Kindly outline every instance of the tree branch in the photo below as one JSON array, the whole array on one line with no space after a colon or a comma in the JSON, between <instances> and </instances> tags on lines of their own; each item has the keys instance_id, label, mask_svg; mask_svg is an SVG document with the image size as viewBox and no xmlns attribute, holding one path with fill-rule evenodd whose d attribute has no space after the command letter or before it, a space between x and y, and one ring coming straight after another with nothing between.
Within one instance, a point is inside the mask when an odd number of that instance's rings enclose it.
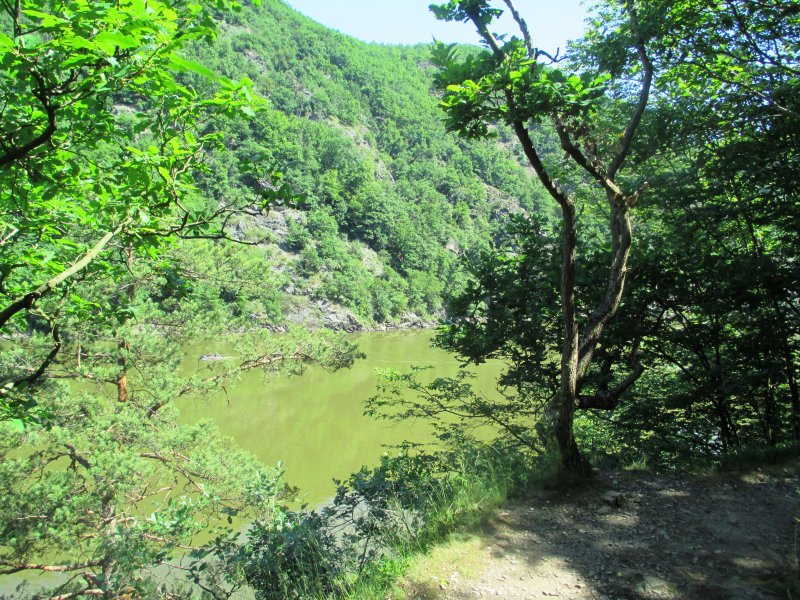
<instances>
[{"instance_id":1,"label":"tree branch","mask_svg":"<svg viewBox=\"0 0 800 600\"><path fill-rule=\"evenodd\" d=\"M533 45L531 36L526 22L517 10L512 0L503 0L506 5L509 9L523 36L528 53L529 58L536 60L538 57L538 51Z\"/></svg>"},{"instance_id":2,"label":"tree branch","mask_svg":"<svg viewBox=\"0 0 800 600\"><path fill-rule=\"evenodd\" d=\"M577 164L593 177L610 194L618 201L624 196L621 190L608 174L604 172L598 161L591 161L571 139L565 125L554 110L551 116L562 147L565 151L573 160Z\"/></svg>"},{"instance_id":3,"label":"tree branch","mask_svg":"<svg viewBox=\"0 0 800 600\"><path fill-rule=\"evenodd\" d=\"M636 37L636 48L644 73L642 84L637 105L625 130L622 137L619 150L608 170L608 177L613 180L629 153L634 135L648 103L653 79L653 66L646 52L644 39L640 33L637 13L632 1L628 0L627 6L632 28Z\"/></svg>"},{"instance_id":4,"label":"tree branch","mask_svg":"<svg viewBox=\"0 0 800 600\"><path fill-rule=\"evenodd\" d=\"M126 226L132 222L132 218L126 218L112 231L108 232L79 260L69 268L41 285L33 291L21 297L0 311L0 327L4 326L13 316L23 310L30 309L37 300L51 292L62 283L84 270L103 250L112 239L124 230Z\"/></svg>"},{"instance_id":5,"label":"tree branch","mask_svg":"<svg viewBox=\"0 0 800 600\"><path fill-rule=\"evenodd\" d=\"M629 375L618 384L613 390L606 392L599 392L591 396L578 395L576 399L576 409L591 409L614 410L617 406L621 397L639 378L644 373L645 369L643 365L636 359L633 369Z\"/></svg>"},{"instance_id":6,"label":"tree branch","mask_svg":"<svg viewBox=\"0 0 800 600\"><path fill-rule=\"evenodd\" d=\"M57 107L51 103L44 88L44 81L35 73L31 73L37 80L39 88L34 94L41 103L47 115L47 124L42 133L27 143L19 147L13 148L0 157L0 168L15 161L23 158L29 154L33 150L49 141L57 129L56 115Z\"/></svg>"},{"instance_id":7,"label":"tree branch","mask_svg":"<svg viewBox=\"0 0 800 600\"><path fill-rule=\"evenodd\" d=\"M627 262L632 241L632 234L630 218L626 208L618 206L609 195L611 208L612 260L605 297L601 303L592 312L584 328L579 347L579 360L578 375L581 379L585 374L592 359L593 352L599 340L606 325L617 312L623 295L627 274Z\"/></svg>"},{"instance_id":8,"label":"tree branch","mask_svg":"<svg viewBox=\"0 0 800 600\"><path fill-rule=\"evenodd\" d=\"M102 561L92 561L81 563L77 563L69 565L54 565L30 563L16 563L4 560L0 560L0 567L5 567L0 569L0 575L11 574L27 570L35 570L45 572L61 573L82 570L88 568L97 567L102 565Z\"/></svg>"}]
</instances>

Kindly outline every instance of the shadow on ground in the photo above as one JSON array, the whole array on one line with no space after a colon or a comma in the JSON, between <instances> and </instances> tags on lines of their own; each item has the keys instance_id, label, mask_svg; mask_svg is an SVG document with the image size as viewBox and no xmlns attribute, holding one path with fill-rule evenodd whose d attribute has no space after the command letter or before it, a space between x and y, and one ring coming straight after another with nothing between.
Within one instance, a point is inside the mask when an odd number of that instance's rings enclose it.
<instances>
[{"instance_id":1,"label":"shadow on ground","mask_svg":"<svg viewBox=\"0 0 800 600\"><path fill-rule=\"evenodd\" d=\"M547 598L651 600L657 598L715 600L799 599L795 541L796 517L800 516L800 479L794 470L772 474L757 472L710 477L665 476L639 472L607 473L585 487L542 492L538 497L515 501L503 508L464 555L438 561L438 573L415 578L407 587L408 597L429 599L504 598Z\"/></svg>"}]
</instances>

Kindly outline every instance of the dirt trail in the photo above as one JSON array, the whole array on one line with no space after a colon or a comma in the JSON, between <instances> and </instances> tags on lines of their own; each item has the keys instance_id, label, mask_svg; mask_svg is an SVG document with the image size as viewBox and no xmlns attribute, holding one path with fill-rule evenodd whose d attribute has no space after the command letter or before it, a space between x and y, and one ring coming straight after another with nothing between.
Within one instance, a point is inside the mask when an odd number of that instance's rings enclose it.
<instances>
[{"instance_id":1,"label":"dirt trail","mask_svg":"<svg viewBox=\"0 0 800 600\"><path fill-rule=\"evenodd\" d=\"M435 551L412 574L404 589L407 598L454 600L472 598L496 598L521 599L554 597L581 600L620 600L681 599L722 600L799 599L796 554L796 517L800 517L800 477L796 468L783 467L770 470L708 477L657 475L642 472L600 473L596 482L578 491L553 491L505 506L479 535Z\"/></svg>"}]
</instances>

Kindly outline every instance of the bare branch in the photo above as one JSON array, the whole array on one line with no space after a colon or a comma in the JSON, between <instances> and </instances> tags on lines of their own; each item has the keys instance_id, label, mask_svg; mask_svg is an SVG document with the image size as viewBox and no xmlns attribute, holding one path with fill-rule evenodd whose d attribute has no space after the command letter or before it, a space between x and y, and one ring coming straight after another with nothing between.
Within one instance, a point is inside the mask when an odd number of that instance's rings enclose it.
<instances>
[{"instance_id":1,"label":"bare branch","mask_svg":"<svg viewBox=\"0 0 800 600\"><path fill-rule=\"evenodd\" d=\"M538 57L538 50L533 45L531 36L525 20L523 19L513 3L513 0L503 0L506 5L509 9L523 36L528 53L529 58L536 60Z\"/></svg>"},{"instance_id":2,"label":"bare branch","mask_svg":"<svg viewBox=\"0 0 800 600\"><path fill-rule=\"evenodd\" d=\"M59 572L62 573L83 570L88 568L97 567L102 565L102 561L93 561L64 565L54 565L31 563L17 563L4 560L0 560L0 570L0 575L11 574L27 570L32 570L55 573Z\"/></svg>"},{"instance_id":3,"label":"bare branch","mask_svg":"<svg viewBox=\"0 0 800 600\"><path fill-rule=\"evenodd\" d=\"M78 598L82 596L104 596L107 594L103 590L95 588L90 588L78 592L74 592L51 597L49 600L70 600L74 598Z\"/></svg>"},{"instance_id":4,"label":"bare branch","mask_svg":"<svg viewBox=\"0 0 800 600\"><path fill-rule=\"evenodd\" d=\"M10 241L19 231L19 229L13 226L4 226L2 235L0 235L0 247L1 247Z\"/></svg>"}]
</instances>

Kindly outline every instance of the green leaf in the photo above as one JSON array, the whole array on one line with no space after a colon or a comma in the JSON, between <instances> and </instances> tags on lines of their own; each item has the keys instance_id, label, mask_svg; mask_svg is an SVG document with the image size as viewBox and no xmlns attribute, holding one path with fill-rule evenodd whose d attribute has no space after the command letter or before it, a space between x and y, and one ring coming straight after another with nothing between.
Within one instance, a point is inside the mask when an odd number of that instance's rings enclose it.
<instances>
[{"instance_id":1,"label":"green leaf","mask_svg":"<svg viewBox=\"0 0 800 600\"><path fill-rule=\"evenodd\" d=\"M77 54L73 54L66 59L61 63L61 67L67 69L74 67L74 66L92 62L94 57L83 55Z\"/></svg>"},{"instance_id":2,"label":"green leaf","mask_svg":"<svg viewBox=\"0 0 800 600\"><path fill-rule=\"evenodd\" d=\"M13 49L15 45L14 40L5 34L0 31L0 49L4 50L8 50Z\"/></svg>"},{"instance_id":3,"label":"green leaf","mask_svg":"<svg viewBox=\"0 0 800 600\"><path fill-rule=\"evenodd\" d=\"M63 19L50 14L34 10L22 10L21 12L32 19L40 21L42 26L47 28L67 23L67 21Z\"/></svg>"},{"instance_id":4,"label":"green leaf","mask_svg":"<svg viewBox=\"0 0 800 600\"><path fill-rule=\"evenodd\" d=\"M93 38L93 42L104 52L108 54L114 54L116 48L125 49L133 48L138 46L139 42L132 37L118 32L101 32Z\"/></svg>"},{"instance_id":5,"label":"green leaf","mask_svg":"<svg viewBox=\"0 0 800 600\"><path fill-rule=\"evenodd\" d=\"M170 58L170 66L175 69L181 72L191 71L212 80L216 79L216 77L212 71L203 65L193 61L188 60L176 55L172 55Z\"/></svg>"},{"instance_id":6,"label":"green leaf","mask_svg":"<svg viewBox=\"0 0 800 600\"><path fill-rule=\"evenodd\" d=\"M78 49L96 50L97 49L96 45L89 40L80 36L76 35L71 35L64 38L61 43L67 48Z\"/></svg>"}]
</instances>

